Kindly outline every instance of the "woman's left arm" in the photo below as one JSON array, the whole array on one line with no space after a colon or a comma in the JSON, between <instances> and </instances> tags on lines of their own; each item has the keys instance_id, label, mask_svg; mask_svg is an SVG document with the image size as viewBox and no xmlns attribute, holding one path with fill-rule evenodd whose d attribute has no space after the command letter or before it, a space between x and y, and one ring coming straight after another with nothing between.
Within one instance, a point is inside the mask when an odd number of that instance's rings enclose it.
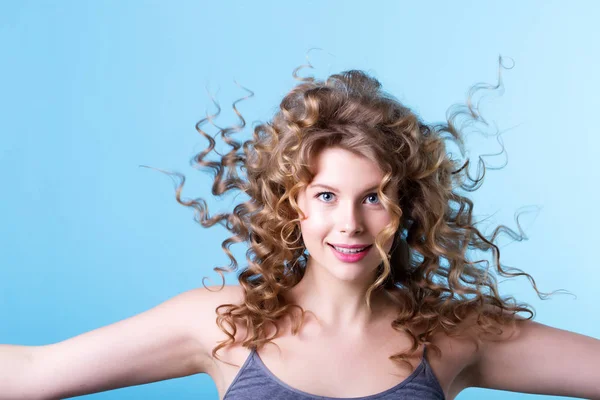
<instances>
[{"instance_id":1,"label":"woman's left arm","mask_svg":"<svg viewBox=\"0 0 600 400\"><path fill-rule=\"evenodd\" d=\"M528 320L519 320L511 337L501 341L484 341L475 362L469 368L468 386L512 391L516 392L564 396L600 400L600 340L591 337L552 327Z\"/></svg>"}]
</instances>

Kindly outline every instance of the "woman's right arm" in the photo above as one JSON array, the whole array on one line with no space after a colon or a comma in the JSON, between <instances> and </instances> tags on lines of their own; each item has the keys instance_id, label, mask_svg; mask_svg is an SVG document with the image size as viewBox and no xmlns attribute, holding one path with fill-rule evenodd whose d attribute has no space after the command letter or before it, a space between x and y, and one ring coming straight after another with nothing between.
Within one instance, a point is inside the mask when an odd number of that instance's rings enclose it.
<instances>
[{"instance_id":1,"label":"woman's right arm","mask_svg":"<svg viewBox=\"0 0 600 400\"><path fill-rule=\"evenodd\" d=\"M187 291L145 312L112 324L57 343L43 346L18 346L0 345L0 400L33 399L47 400L60 399L206 372L210 366L213 335L215 323L215 309L218 305L231 301L227 285L221 292L210 292L203 288Z\"/></svg>"}]
</instances>

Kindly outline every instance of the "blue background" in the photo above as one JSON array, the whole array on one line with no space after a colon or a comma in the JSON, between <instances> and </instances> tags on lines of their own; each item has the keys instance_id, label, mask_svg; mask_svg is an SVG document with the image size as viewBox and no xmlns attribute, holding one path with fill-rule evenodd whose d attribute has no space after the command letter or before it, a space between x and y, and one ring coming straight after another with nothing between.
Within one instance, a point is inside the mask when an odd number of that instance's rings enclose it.
<instances>
[{"instance_id":1,"label":"blue background","mask_svg":"<svg viewBox=\"0 0 600 400\"><path fill-rule=\"evenodd\" d=\"M229 104L246 94L233 81L253 90L257 96L238 105L249 125L271 118L284 94L295 84L291 70L306 62L305 55L314 46L325 50L308 53L315 69L303 72L320 78L347 69L364 69L380 79L384 86L428 122L442 121L449 105L465 100L468 87L479 81L496 83L498 55L513 58L516 67L504 72L505 94L495 94L481 104L484 117L501 129L509 160L504 170L488 171L484 185L475 195L475 213L516 229L514 213L524 207L533 210L521 219L528 241L512 243L502 238L502 263L531 272L543 292L564 288L577 296L558 295L547 301L540 300L524 277L500 284L503 294L512 294L536 307L537 321L600 338L597 291L600 274L597 269L598 225L597 111L599 107L599 2L521 1L484 2L468 1L375 2L369 5L362 1L245 2L241 1L177 2L107 0L103 1L4 1L0 3L0 221L0 343L34 345L53 343L140 313L179 293L200 286L203 275L219 280L212 268L229 262L219 245L227 233L219 226L207 231L194 222L192 210L176 204L170 178L140 164L184 173L188 179L183 197L207 197L211 212L226 211L232 202L211 200L209 174L195 171L187 161L207 143L195 131L194 124L213 108L206 87L224 108L217 124L223 127L237 122ZM215 385L205 374L85 396L91 399L217 399ZM467 388L458 399L521 399L535 396ZM467 142L471 157L500 151L497 141L470 135ZM238 245L233 252L243 264L244 249ZM503 165L504 157L488 159L489 164ZM227 283L237 283L233 273Z\"/></svg>"}]
</instances>

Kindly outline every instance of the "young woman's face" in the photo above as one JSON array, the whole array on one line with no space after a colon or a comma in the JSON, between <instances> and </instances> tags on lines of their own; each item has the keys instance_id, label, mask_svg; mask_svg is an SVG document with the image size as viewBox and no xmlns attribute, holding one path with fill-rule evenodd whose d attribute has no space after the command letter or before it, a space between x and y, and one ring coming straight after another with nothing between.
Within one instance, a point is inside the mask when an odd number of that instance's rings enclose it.
<instances>
[{"instance_id":1,"label":"young woman's face","mask_svg":"<svg viewBox=\"0 0 600 400\"><path fill-rule=\"evenodd\" d=\"M383 173L376 164L361 156L340 148L328 148L321 152L315 161L316 175L308 187L298 195L298 204L306 217L300 224L303 240L311 258L314 267L325 270L342 280L361 280L371 276L382 260L374 245L376 236L392 219L383 206L377 194L377 189L383 178ZM371 246L360 253L348 254L348 250L333 248L339 246ZM392 237L383 248L388 254L393 242ZM394 198L394 193L385 193Z\"/></svg>"}]
</instances>

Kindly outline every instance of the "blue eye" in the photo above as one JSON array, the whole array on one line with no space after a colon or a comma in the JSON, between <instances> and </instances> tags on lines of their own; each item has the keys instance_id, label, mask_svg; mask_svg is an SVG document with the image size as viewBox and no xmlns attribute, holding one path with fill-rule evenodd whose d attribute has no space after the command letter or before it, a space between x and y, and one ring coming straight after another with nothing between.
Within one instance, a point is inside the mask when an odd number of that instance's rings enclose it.
<instances>
[{"instance_id":1,"label":"blue eye","mask_svg":"<svg viewBox=\"0 0 600 400\"><path fill-rule=\"evenodd\" d=\"M376 193L372 193L368 195L367 198L375 197L377 200L376 199L377 203L373 203L371 204L375 204L379 203L378 194Z\"/></svg>"},{"instance_id":2,"label":"blue eye","mask_svg":"<svg viewBox=\"0 0 600 400\"><path fill-rule=\"evenodd\" d=\"M318 198L325 194L325 195L329 195L331 196L334 194L330 192L320 192L314 197ZM325 200L326 203L328 203L330 202Z\"/></svg>"},{"instance_id":3,"label":"blue eye","mask_svg":"<svg viewBox=\"0 0 600 400\"><path fill-rule=\"evenodd\" d=\"M324 195L333 196L335 195L331 192L320 192L314 197L316 198L320 198L326 203L330 203L332 199L328 200L320 197ZM372 204L379 204L378 194L376 193L371 193L366 197L367 199L371 198L375 198L376 199L369 203Z\"/></svg>"}]
</instances>

